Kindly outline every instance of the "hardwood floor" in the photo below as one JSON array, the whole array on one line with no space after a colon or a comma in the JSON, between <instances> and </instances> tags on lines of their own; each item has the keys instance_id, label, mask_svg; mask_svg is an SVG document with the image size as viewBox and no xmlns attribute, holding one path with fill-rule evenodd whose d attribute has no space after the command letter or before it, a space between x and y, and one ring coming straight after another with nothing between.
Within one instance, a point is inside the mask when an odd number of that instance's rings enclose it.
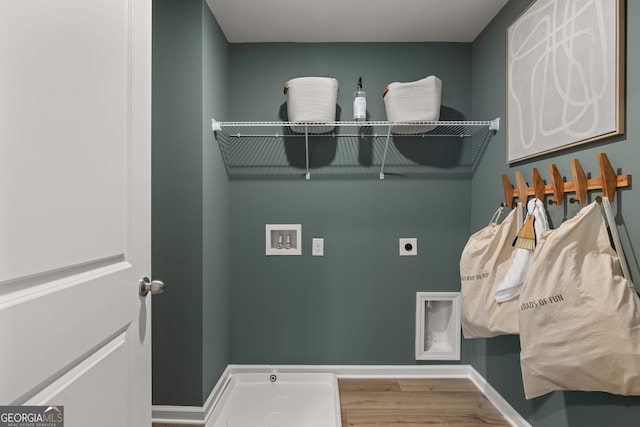
<instances>
[{"instance_id":1,"label":"hardwood floor","mask_svg":"<svg viewBox=\"0 0 640 427\"><path fill-rule=\"evenodd\" d=\"M340 398L342 421L342 427L408 427L429 426L452 427L490 426L509 427L508 423L497 410L484 396L471 381L464 379L339 379ZM153 427L195 427L169 424L153 424Z\"/></svg>"},{"instance_id":2,"label":"hardwood floor","mask_svg":"<svg viewBox=\"0 0 640 427\"><path fill-rule=\"evenodd\" d=\"M492 426L509 426L509 424L489 401L484 396L471 381L464 379L339 379L342 420L342 427L398 427L436 426L449 427Z\"/></svg>"}]
</instances>

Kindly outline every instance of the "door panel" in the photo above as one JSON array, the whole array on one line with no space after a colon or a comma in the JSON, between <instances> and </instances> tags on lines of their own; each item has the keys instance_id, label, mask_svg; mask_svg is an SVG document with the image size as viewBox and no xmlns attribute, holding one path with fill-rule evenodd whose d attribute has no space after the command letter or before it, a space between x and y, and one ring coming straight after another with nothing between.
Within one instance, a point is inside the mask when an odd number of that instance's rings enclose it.
<instances>
[{"instance_id":1,"label":"door panel","mask_svg":"<svg viewBox=\"0 0 640 427\"><path fill-rule=\"evenodd\" d=\"M127 405L127 345L124 333L117 336L96 351L37 395L25 402L26 405L49 405L49 402L76 402L73 407L65 406L65 425L100 427L127 426L127 413L112 412L110 408L121 408ZM91 393L86 393L87 389L97 383L101 384L99 388L93 389Z\"/></svg>"},{"instance_id":2,"label":"door panel","mask_svg":"<svg viewBox=\"0 0 640 427\"><path fill-rule=\"evenodd\" d=\"M1 86L2 90L0 139L3 143L0 153L0 167L3 178L0 182L3 205L0 211L0 232L5 242L0 253L0 282L124 253L125 231L124 185L126 163L123 162L127 148L128 104L127 88L128 50L126 40L129 16L127 1L9 1L0 6L0 28L3 63Z\"/></svg>"},{"instance_id":3,"label":"door panel","mask_svg":"<svg viewBox=\"0 0 640 427\"><path fill-rule=\"evenodd\" d=\"M138 295L139 279L150 274L151 0L9 0L0 2L0 218L0 343L0 404L64 405L67 426L102 425L142 426L151 424L150 329L150 300ZM98 418L105 408L110 415L109 420Z\"/></svg>"},{"instance_id":4,"label":"door panel","mask_svg":"<svg viewBox=\"0 0 640 427\"><path fill-rule=\"evenodd\" d=\"M3 342L12 343L3 353L0 366L25 367L21 369L7 369L0 378L2 384L14 384L11 388L0 387L0 402L20 404L79 362L78 358L87 357L115 334L121 334L130 321L131 311L125 302L135 293L135 286L128 285L126 275L131 268L126 262L93 271L75 277L71 276L46 285L5 296L0 304L0 325L11 326L2 328Z\"/></svg>"}]
</instances>

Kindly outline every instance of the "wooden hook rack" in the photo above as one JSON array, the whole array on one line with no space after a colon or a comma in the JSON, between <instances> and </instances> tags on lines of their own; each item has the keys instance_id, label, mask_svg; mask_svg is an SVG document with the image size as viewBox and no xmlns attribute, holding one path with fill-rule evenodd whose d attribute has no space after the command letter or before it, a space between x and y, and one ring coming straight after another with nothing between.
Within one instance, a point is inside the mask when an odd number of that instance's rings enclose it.
<instances>
[{"instance_id":1,"label":"wooden hook rack","mask_svg":"<svg viewBox=\"0 0 640 427\"><path fill-rule=\"evenodd\" d=\"M578 159L571 159L573 181L565 182L556 165L551 163L549 167L551 183L546 185L536 167L532 169L532 187L529 187L520 171L515 172L516 187L512 185L507 175L502 175L502 180L505 198L505 204L510 207L513 203L513 198L518 198L522 203L526 203L527 197L532 196L544 201L546 195L553 195L553 199L548 200L550 204L562 204L566 193L575 193L575 197L570 198L570 202L584 204L587 200L587 191L602 190L604 196L613 202L617 188L627 187L631 186L631 174L617 175L605 153L599 153L597 157L600 174L600 178L588 178Z\"/></svg>"}]
</instances>

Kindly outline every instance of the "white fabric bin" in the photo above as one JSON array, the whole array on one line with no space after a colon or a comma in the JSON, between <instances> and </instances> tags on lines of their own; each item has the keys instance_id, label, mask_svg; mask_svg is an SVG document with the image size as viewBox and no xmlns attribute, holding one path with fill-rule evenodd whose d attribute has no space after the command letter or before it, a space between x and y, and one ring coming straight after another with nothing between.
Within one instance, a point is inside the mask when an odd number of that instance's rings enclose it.
<instances>
[{"instance_id":1,"label":"white fabric bin","mask_svg":"<svg viewBox=\"0 0 640 427\"><path fill-rule=\"evenodd\" d=\"M289 80L285 83L284 92L287 96L287 102L288 120L291 122L313 123L334 122L336 119L336 109L337 95L339 86L337 80L333 78L323 77L300 77ZM307 128L309 133L325 133L331 131L335 126L311 126ZM291 128L294 132L301 133L305 133L305 126L292 126Z\"/></svg>"},{"instance_id":2,"label":"white fabric bin","mask_svg":"<svg viewBox=\"0 0 640 427\"><path fill-rule=\"evenodd\" d=\"M420 80L413 82L401 83L397 82L391 83L384 90L383 97L388 121L397 122L438 121L440 116L442 81L437 77L432 75ZM427 132L435 128L435 126L408 126L392 126L392 132L398 134L414 134Z\"/></svg>"}]
</instances>

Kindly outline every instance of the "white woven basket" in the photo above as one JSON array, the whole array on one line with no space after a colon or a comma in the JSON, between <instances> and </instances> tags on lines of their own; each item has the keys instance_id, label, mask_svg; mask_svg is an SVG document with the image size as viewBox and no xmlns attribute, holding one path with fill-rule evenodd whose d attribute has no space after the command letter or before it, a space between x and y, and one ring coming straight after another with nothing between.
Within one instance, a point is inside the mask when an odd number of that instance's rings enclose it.
<instances>
[{"instance_id":1,"label":"white woven basket","mask_svg":"<svg viewBox=\"0 0 640 427\"><path fill-rule=\"evenodd\" d=\"M442 85L441 80L437 77L432 75L420 80L414 82L402 83L395 82L388 85L384 90L383 97L388 121L395 122L438 121L439 119L441 104L441 91ZM392 126L392 132L398 134L410 134L423 133L433 129L436 126Z\"/></svg>"},{"instance_id":2,"label":"white woven basket","mask_svg":"<svg viewBox=\"0 0 640 427\"><path fill-rule=\"evenodd\" d=\"M290 122L309 123L315 123L334 122L336 119L336 109L337 95L339 86L337 80L333 78L321 77L302 77L292 79L285 83L284 88L284 92L287 96L287 103L288 119ZM335 126L311 126L307 128L309 133L325 133L332 130ZM292 126L291 128L294 132L305 133L305 126Z\"/></svg>"}]
</instances>

